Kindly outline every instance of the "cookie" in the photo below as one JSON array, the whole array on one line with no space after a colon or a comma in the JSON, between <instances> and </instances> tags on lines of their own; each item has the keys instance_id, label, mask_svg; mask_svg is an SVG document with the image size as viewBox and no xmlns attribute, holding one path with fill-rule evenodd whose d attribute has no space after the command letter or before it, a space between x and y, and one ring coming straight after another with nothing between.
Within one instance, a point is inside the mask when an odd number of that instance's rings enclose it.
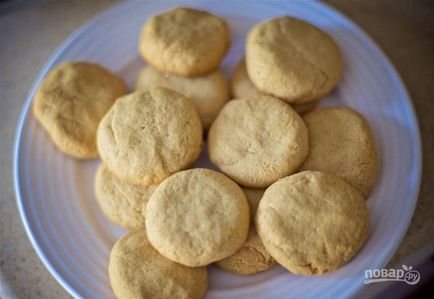
<instances>
[{"instance_id":1,"label":"cookie","mask_svg":"<svg viewBox=\"0 0 434 299\"><path fill-rule=\"evenodd\" d=\"M266 250L259 237L254 226L254 217L261 198L264 192L264 189L250 189L244 188L249 204L251 215L251 223L247 240L244 244L242 248L232 255L215 263L216 265L223 270L242 275L249 275L264 271L272 267L275 263L274 259L271 256Z\"/></svg>"},{"instance_id":2,"label":"cookie","mask_svg":"<svg viewBox=\"0 0 434 299\"><path fill-rule=\"evenodd\" d=\"M144 228L145 224L144 212L147 203L151 195L155 189L157 185L146 186L129 184L118 179L115 175L111 173L105 165L101 164L98 169L95 178L95 188L96 198L99 205L106 217L114 223L122 227L129 229L135 229Z\"/></svg>"},{"instance_id":3,"label":"cookie","mask_svg":"<svg viewBox=\"0 0 434 299\"><path fill-rule=\"evenodd\" d=\"M144 231L133 231L127 233L116 242L110 253L109 268L109 275L111 286L117 298L121 299L126 298L148 299L149 298L181 298L190 299L203 297L208 287L207 275L207 271L206 267L191 268L173 262L160 255L151 245L148 241Z\"/></svg>"},{"instance_id":4,"label":"cookie","mask_svg":"<svg viewBox=\"0 0 434 299\"><path fill-rule=\"evenodd\" d=\"M219 167L221 171L243 186L255 188L267 187L275 181L296 171L308 154L308 142L307 129L299 115L288 105L282 101L268 96L259 96L250 98L232 100L225 105L209 130L208 141L208 148L211 161Z\"/></svg>"},{"instance_id":5,"label":"cookie","mask_svg":"<svg viewBox=\"0 0 434 299\"><path fill-rule=\"evenodd\" d=\"M173 173L183 169L193 163L200 154L202 141L202 125L197 110L191 101L181 94L171 90L157 87L144 91L135 92L119 98L102 120L97 133L97 145L102 160L111 171L122 180L130 183L148 185L157 184Z\"/></svg>"},{"instance_id":6,"label":"cookie","mask_svg":"<svg viewBox=\"0 0 434 299\"><path fill-rule=\"evenodd\" d=\"M299 104L309 102L320 98L328 94L336 85L341 77L342 69L342 60L339 48L328 34L316 27L302 20L285 16L287 17L276 18L256 25L248 34L246 44L246 64L249 77L255 86L261 91L285 100L292 104Z\"/></svg>"},{"instance_id":7,"label":"cookie","mask_svg":"<svg viewBox=\"0 0 434 299\"><path fill-rule=\"evenodd\" d=\"M142 69L136 81L136 90L146 90L152 87L165 87L181 93L193 101L199 112L204 129L206 130L217 115L220 110L229 99L229 89L227 81L220 71L216 71L206 75L190 78L182 77L163 73L151 66Z\"/></svg>"},{"instance_id":8,"label":"cookie","mask_svg":"<svg viewBox=\"0 0 434 299\"><path fill-rule=\"evenodd\" d=\"M367 198L371 192L375 184L379 167L379 160L372 134L368 124L362 115L349 108L341 107L333 107L316 109L304 116L304 120L308 129L309 135L310 152L307 158L301 166L301 170L314 170L326 172L340 177L355 187Z\"/></svg>"},{"instance_id":9,"label":"cookie","mask_svg":"<svg viewBox=\"0 0 434 299\"><path fill-rule=\"evenodd\" d=\"M256 216L256 225L258 233L266 249L277 262L294 274L308 275L321 274L335 270L345 264L360 250L368 236L369 222L367 206L360 192L340 178L332 175L314 171L305 171L284 178L271 185L265 192L259 205Z\"/></svg>"},{"instance_id":10,"label":"cookie","mask_svg":"<svg viewBox=\"0 0 434 299\"><path fill-rule=\"evenodd\" d=\"M260 201L264 193L265 189L264 189L243 188L242 188L246 195L249 205L250 210L251 224L254 225L255 215Z\"/></svg>"},{"instance_id":11,"label":"cookie","mask_svg":"<svg viewBox=\"0 0 434 299\"><path fill-rule=\"evenodd\" d=\"M230 85L231 89L231 93L234 98L248 98L263 95L267 95L259 91L253 84L249 78L247 72L244 59L242 59L237 66L234 72ZM297 104L291 104L291 106L297 113L302 114L306 113L312 109L316 106L318 101L313 101L305 103Z\"/></svg>"},{"instance_id":12,"label":"cookie","mask_svg":"<svg viewBox=\"0 0 434 299\"><path fill-rule=\"evenodd\" d=\"M246 241L249 225L249 207L244 193L238 185L221 173L207 169L192 169L176 173L162 182L153 193L148 203L146 213L146 229L149 240L159 253L171 260L187 266L195 267L207 265L230 255L237 251Z\"/></svg>"},{"instance_id":13,"label":"cookie","mask_svg":"<svg viewBox=\"0 0 434 299\"><path fill-rule=\"evenodd\" d=\"M121 79L99 65L85 62L70 62L55 67L42 81L36 92L32 108L34 114L36 118L49 135L58 148L63 152L74 157L84 159L94 158L98 156L96 144L96 133L99 122L118 97L124 95L127 91L125 84Z\"/></svg>"},{"instance_id":14,"label":"cookie","mask_svg":"<svg viewBox=\"0 0 434 299\"><path fill-rule=\"evenodd\" d=\"M139 44L139 50L143 58L162 72L166 72L181 76L194 76L203 75L216 69L226 53L230 44L230 31L225 21L219 17L207 12L194 9L178 7L162 14L151 17L144 25L142 29Z\"/></svg>"}]
</instances>

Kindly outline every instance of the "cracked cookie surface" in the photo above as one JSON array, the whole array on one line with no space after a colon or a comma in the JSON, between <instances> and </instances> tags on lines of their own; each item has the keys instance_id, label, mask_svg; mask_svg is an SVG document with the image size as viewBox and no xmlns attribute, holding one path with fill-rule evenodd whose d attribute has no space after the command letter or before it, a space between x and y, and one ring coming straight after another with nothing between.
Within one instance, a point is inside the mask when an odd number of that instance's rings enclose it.
<instances>
[{"instance_id":1,"label":"cracked cookie surface","mask_svg":"<svg viewBox=\"0 0 434 299\"><path fill-rule=\"evenodd\" d=\"M211 161L223 172L243 186L254 188L262 188L268 186L277 180L296 171L308 154L308 140L306 127L299 115L288 105L284 102L275 98L267 96L260 96L251 98L231 100L223 108L209 130L208 139L208 147Z\"/></svg>"},{"instance_id":2,"label":"cracked cookie surface","mask_svg":"<svg viewBox=\"0 0 434 299\"><path fill-rule=\"evenodd\" d=\"M231 255L243 245L247 237L249 225L249 206L244 193L238 185L221 173L207 169L192 169L176 173L162 182L153 193L148 203L146 213L146 231L151 244L164 256L183 265L194 267L207 265Z\"/></svg>"},{"instance_id":3,"label":"cracked cookie surface","mask_svg":"<svg viewBox=\"0 0 434 299\"><path fill-rule=\"evenodd\" d=\"M108 219L119 226L130 229L137 229L145 227L145 216L144 214L147 203L151 195L157 186L155 185L147 186L137 185L126 183L117 178L114 174L110 172L108 168L102 163L99 167L95 179L95 191L97 201L101 209Z\"/></svg>"},{"instance_id":4,"label":"cracked cookie surface","mask_svg":"<svg viewBox=\"0 0 434 299\"><path fill-rule=\"evenodd\" d=\"M248 200L251 214L251 222L248 237L242 248L241 248L231 256L216 262L216 265L226 271L243 275L249 275L264 271L272 267L275 263L274 259L271 256L266 250L259 237L255 229L254 220L257 208L264 192L264 189L253 189L243 188Z\"/></svg>"},{"instance_id":5,"label":"cracked cookie surface","mask_svg":"<svg viewBox=\"0 0 434 299\"><path fill-rule=\"evenodd\" d=\"M141 34L139 44L139 51L144 59L161 71L181 76L196 76L208 73L216 69L226 53L230 44L230 33L229 28L224 20L214 15L204 11L194 9L178 7L159 15L150 18L144 25Z\"/></svg>"},{"instance_id":6,"label":"cracked cookie surface","mask_svg":"<svg viewBox=\"0 0 434 299\"><path fill-rule=\"evenodd\" d=\"M229 99L229 89L227 81L223 74L219 71L216 71L203 76L191 77L183 77L167 74L159 71L152 66L148 66L141 71L136 81L136 90L146 90L152 87L163 87L171 89L184 95L190 99L194 103L198 110L203 124L204 130L208 129L211 123L216 117L220 110Z\"/></svg>"},{"instance_id":7,"label":"cracked cookie surface","mask_svg":"<svg viewBox=\"0 0 434 299\"><path fill-rule=\"evenodd\" d=\"M132 231L127 233L119 239L111 250L108 269L111 286L117 298L141 298L146 299L151 298L160 299L165 298L170 299L175 298L194 299L198 299L203 297L208 287L207 270L205 267L190 268L171 261L160 255L151 245L148 240L144 231Z\"/></svg>"},{"instance_id":8,"label":"cracked cookie surface","mask_svg":"<svg viewBox=\"0 0 434 299\"><path fill-rule=\"evenodd\" d=\"M121 179L130 183L148 185L157 184L175 172L186 168L196 160L200 153L202 142L202 124L197 110L193 103L184 96L174 91L163 88L152 88L147 91L134 92L118 99L103 119L98 129L97 138L98 149L102 160L110 170Z\"/></svg>"},{"instance_id":9,"label":"cracked cookie surface","mask_svg":"<svg viewBox=\"0 0 434 299\"><path fill-rule=\"evenodd\" d=\"M42 81L36 92L32 108L34 114L39 122L49 134L53 141L60 150L69 155L83 159L96 158L98 154L96 143L96 135L99 122L118 97L124 95L127 91L125 84L121 79L99 65L85 62L70 62L55 67Z\"/></svg>"},{"instance_id":10,"label":"cracked cookie surface","mask_svg":"<svg viewBox=\"0 0 434 299\"><path fill-rule=\"evenodd\" d=\"M342 60L339 48L330 36L318 28L304 21L287 16L270 20L256 25L248 34L246 45L246 65L249 76L254 85L261 91L285 100L290 103L300 104L318 99L329 93L337 83L342 73Z\"/></svg>"},{"instance_id":11,"label":"cracked cookie surface","mask_svg":"<svg viewBox=\"0 0 434 299\"><path fill-rule=\"evenodd\" d=\"M303 117L308 130L309 136L310 153L300 168L302 170L314 170L326 172L340 177L355 187L367 198L371 192L375 184L379 167L379 159L372 134L367 121L359 113L349 108L343 107L317 108Z\"/></svg>"},{"instance_id":12,"label":"cracked cookie surface","mask_svg":"<svg viewBox=\"0 0 434 299\"><path fill-rule=\"evenodd\" d=\"M307 275L321 274L335 270L350 260L364 244L368 236L369 224L367 205L359 191L338 177L320 172L312 171L305 171L280 179L266 190L259 205L256 216L256 227L259 235L265 247L275 260L291 272L296 274Z\"/></svg>"}]
</instances>

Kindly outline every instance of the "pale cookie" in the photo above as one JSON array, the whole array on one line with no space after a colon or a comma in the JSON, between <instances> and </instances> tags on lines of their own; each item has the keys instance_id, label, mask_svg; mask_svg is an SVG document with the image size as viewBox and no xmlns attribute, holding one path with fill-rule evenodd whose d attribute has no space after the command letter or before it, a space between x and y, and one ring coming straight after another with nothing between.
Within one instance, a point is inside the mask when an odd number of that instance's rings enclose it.
<instances>
[{"instance_id":1,"label":"pale cookie","mask_svg":"<svg viewBox=\"0 0 434 299\"><path fill-rule=\"evenodd\" d=\"M108 219L119 226L130 229L135 229L144 228L145 224L145 219L144 212L147 203L151 195L157 186L155 185L147 186L137 185L126 183L120 180L102 163L99 167L95 179L95 191L97 201L101 209Z\"/></svg>"},{"instance_id":2,"label":"pale cookie","mask_svg":"<svg viewBox=\"0 0 434 299\"><path fill-rule=\"evenodd\" d=\"M123 180L131 183L147 185L157 184L173 173L183 169L192 164L200 154L202 141L202 126L197 110L191 101L179 93L163 88L153 88L147 91L134 92L118 99L103 119L98 129L97 140L98 149L102 160L113 173Z\"/></svg>"},{"instance_id":3,"label":"pale cookie","mask_svg":"<svg viewBox=\"0 0 434 299\"><path fill-rule=\"evenodd\" d=\"M230 255L237 251L246 241L249 225L249 207L244 193L238 185L221 173L207 169L192 169L176 173L162 182L153 193L148 203L146 213L146 230L151 244L164 256L183 265L194 267L207 265Z\"/></svg>"},{"instance_id":4,"label":"pale cookie","mask_svg":"<svg viewBox=\"0 0 434 299\"><path fill-rule=\"evenodd\" d=\"M143 58L162 72L166 72L182 76L196 76L208 73L216 69L226 53L230 44L230 32L228 27L224 20L214 15L207 12L188 8L175 8L162 14L151 17L143 26L139 43L139 50Z\"/></svg>"},{"instance_id":5,"label":"pale cookie","mask_svg":"<svg viewBox=\"0 0 434 299\"><path fill-rule=\"evenodd\" d=\"M249 205L250 210L251 224L254 225L255 215L260 201L264 193L265 189L244 188L243 188L242 188L246 195Z\"/></svg>"},{"instance_id":6,"label":"pale cookie","mask_svg":"<svg viewBox=\"0 0 434 299\"><path fill-rule=\"evenodd\" d=\"M256 219L256 225L258 233L266 249L277 262L294 274L308 275L319 274L335 270L346 263L360 250L368 236L369 228L369 222L367 206L360 192L340 178L332 175L314 171L305 171L284 178L276 182L266 190L257 210Z\"/></svg>"},{"instance_id":7,"label":"pale cookie","mask_svg":"<svg viewBox=\"0 0 434 299\"><path fill-rule=\"evenodd\" d=\"M211 161L216 165L226 174L240 184L247 187L260 188L268 186L277 180L296 171L308 154L308 142L307 129L299 115L288 105L282 101L268 96L256 97L229 101L221 111L209 130L208 147Z\"/></svg>"},{"instance_id":8,"label":"pale cookie","mask_svg":"<svg viewBox=\"0 0 434 299\"><path fill-rule=\"evenodd\" d=\"M361 115L352 109L341 107L335 107L331 108L323 108L317 109L305 115L304 120L308 129L309 135L310 152L307 158L301 167L301 170L314 170L326 172L338 176L342 178L355 187L367 198L371 192L375 184L379 167L379 160L371 131L367 122Z\"/></svg>"},{"instance_id":9,"label":"pale cookie","mask_svg":"<svg viewBox=\"0 0 434 299\"><path fill-rule=\"evenodd\" d=\"M242 248L232 255L215 263L216 265L222 269L236 274L249 275L264 271L272 267L275 263L274 259L271 256L266 250L259 237L254 226L254 217L261 198L264 192L264 189L251 189L243 188L247 196L251 214L251 223L247 240L244 244Z\"/></svg>"},{"instance_id":10,"label":"pale cookie","mask_svg":"<svg viewBox=\"0 0 434 299\"><path fill-rule=\"evenodd\" d=\"M99 65L83 62L70 62L55 67L42 81L36 92L33 104L33 112L37 119L48 133L58 148L66 154L79 158L86 159L98 157L96 143L96 133L99 122L117 98L125 94L127 90L123 81L113 74Z\"/></svg>"},{"instance_id":11,"label":"pale cookie","mask_svg":"<svg viewBox=\"0 0 434 299\"><path fill-rule=\"evenodd\" d=\"M281 17L258 24L248 34L246 45L246 64L249 77L257 88L261 91L286 100L286 102L299 104L309 102L320 98L328 94L336 85L341 76L342 70L342 60L339 48L330 36L318 28L304 21L290 17Z\"/></svg>"},{"instance_id":12,"label":"pale cookie","mask_svg":"<svg viewBox=\"0 0 434 299\"><path fill-rule=\"evenodd\" d=\"M239 63L234 72L230 85L233 98L248 98L267 94L259 91L253 84L249 78L247 72L244 58ZM305 114L316 106L318 101L312 101L307 103L295 104L291 104L291 106L297 113L301 114Z\"/></svg>"},{"instance_id":13,"label":"pale cookie","mask_svg":"<svg viewBox=\"0 0 434 299\"><path fill-rule=\"evenodd\" d=\"M151 245L148 241L144 231L133 231L127 233L117 241L111 251L109 263L109 275L111 286L117 298L121 299L140 298L147 299L154 298L159 299L166 298L170 299L175 298L183 298L187 299L202 298L208 288L207 269L204 267L192 268L181 265L171 261L160 255Z\"/></svg>"},{"instance_id":14,"label":"pale cookie","mask_svg":"<svg viewBox=\"0 0 434 299\"><path fill-rule=\"evenodd\" d=\"M193 101L193 102L198 109L204 129L206 130L217 115L220 110L229 99L229 87L226 79L220 71L216 71L206 75L192 78L181 77L160 72L152 66L148 66L141 71L136 81L136 90L146 90L152 87L165 87L181 93Z\"/></svg>"}]
</instances>

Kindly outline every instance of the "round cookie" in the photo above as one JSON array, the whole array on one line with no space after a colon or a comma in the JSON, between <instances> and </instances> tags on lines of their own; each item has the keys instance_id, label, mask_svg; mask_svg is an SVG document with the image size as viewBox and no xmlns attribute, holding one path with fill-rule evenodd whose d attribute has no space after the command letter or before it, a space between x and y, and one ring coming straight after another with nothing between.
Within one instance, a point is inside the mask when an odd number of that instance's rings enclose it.
<instances>
[{"instance_id":1,"label":"round cookie","mask_svg":"<svg viewBox=\"0 0 434 299\"><path fill-rule=\"evenodd\" d=\"M109 275L111 286L117 298L135 298L139 299L158 298L186 298L184 299L200 298L204 295L208 287L207 272L206 267L191 268L175 263L161 256L151 245L147 240L145 231L132 231L121 237L115 244L111 251L109 263Z\"/></svg>"},{"instance_id":2,"label":"round cookie","mask_svg":"<svg viewBox=\"0 0 434 299\"><path fill-rule=\"evenodd\" d=\"M216 71L206 75L191 78L181 77L160 72L152 66L146 67L140 72L136 81L136 90L146 90L152 87L163 87L171 89L184 95L193 101L199 112L204 129L206 130L217 115L220 110L229 99L229 87L226 79L220 71Z\"/></svg>"},{"instance_id":3,"label":"round cookie","mask_svg":"<svg viewBox=\"0 0 434 299\"><path fill-rule=\"evenodd\" d=\"M341 76L342 70L342 60L339 48L330 36L318 28L302 20L286 16L266 21L255 26L248 34L246 45L246 64L249 77L259 90L285 100L292 104L306 103L320 98L328 94L336 85Z\"/></svg>"},{"instance_id":4,"label":"round cookie","mask_svg":"<svg viewBox=\"0 0 434 299\"><path fill-rule=\"evenodd\" d=\"M153 88L146 91L135 92L118 99L102 120L97 133L97 144L101 158L110 170L121 179L130 183L148 185L157 184L173 173L187 167L194 162L200 153L202 141L202 127L199 115L192 102L184 96L174 91L163 88Z\"/></svg>"},{"instance_id":5,"label":"round cookie","mask_svg":"<svg viewBox=\"0 0 434 299\"><path fill-rule=\"evenodd\" d=\"M148 203L146 213L146 229L149 240L159 253L171 260L187 266L195 267L207 265L230 255L237 251L246 241L249 225L249 207L244 193L238 185L221 173L207 169L192 169L176 173L162 182L153 193Z\"/></svg>"},{"instance_id":6,"label":"round cookie","mask_svg":"<svg viewBox=\"0 0 434 299\"><path fill-rule=\"evenodd\" d=\"M95 178L95 188L96 198L99 205L106 217L114 223L122 227L129 229L135 229L144 228L145 224L145 219L144 212L147 203L151 195L157 186L155 185L149 186L135 185L123 182L110 172L108 168L102 163L98 169Z\"/></svg>"},{"instance_id":7,"label":"round cookie","mask_svg":"<svg viewBox=\"0 0 434 299\"><path fill-rule=\"evenodd\" d=\"M368 236L369 222L367 206L360 192L340 178L332 175L314 171L305 171L284 178L276 182L266 190L257 210L256 219L256 225L258 233L265 247L277 262L293 273L304 275L322 274L336 269L346 263L360 250Z\"/></svg>"},{"instance_id":8,"label":"round cookie","mask_svg":"<svg viewBox=\"0 0 434 299\"><path fill-rule=\"evenodd\" d=\"M251 225L254 225L255 217L258 206L261 199L265 191L265 189L244 188L242 188L246 195L249 204L251 221Z\"/></svg>"},{"instance_id":9,"label":"round cookie","mask_svg":"<svg viewBox=\"0 0 434 299\"><path fill-rule=\"evenodd\" d=\"M371 131L367 122L360 114L351 109L343 107L332 107L316 109L304 116L304 120L308 129L309 135L310 152L307 158L301 166L301 170L314 170L326 172L341 177L356 188L367 198L371 192L375 184L379 167L379 160Z\"/></svg>"},{"instance_id":10,"label":"round cookie","mask_svg":"<svg viewBox=\"0 0 434 299\"><path fill-rule=\"evenodd\" d=\"M36 92L32 108L34 115L49 135L58 148L63 152L74 157L84 159L94 158L98 156L96 144L96 133L99 122L115 101L119 97L127 92L124 82L113 74L99 65L85 62L70 62L55 67L42 81Z\"/></svg>"},{"instance_id":11,"label":"round cookie","mask_svg":"<svg viewBox=\"0 0 434 299\"><path fill-rule=\"evenodd\" d=\"M264 271L272 267L275 263L274 259L271 256L266 250L259 237L254 226L254 217L261 198L264 192L264 189L253 189L243 188L247 196L251 214L251 223L247 240L244 244L242 248L232 255L215 263L216 265L223 270L242 275L249 275Z\"/></svg>"},{"instance_id":12,"label":"round cookie","mask_svg":"<svg viewBox=\"0 0 434 299\"><path fill-rule=\"evenodd\" d=\"M249 78L247 72L244 59L242 59L237 66L234 72L231 82L231 93L234 98L248 98L263 95L267 95L259 91L253 84ZM291 106L297 113L301 114L305 114L316 106L318 101L312 101L307 103L295 104L291 104Z\"/></svg>"},{"instance_id":13,"label":"round cookie","mask_svg":"<svg viewBox=\"0 0 434 299\"><path fill-rule=\"evenodd\" d=\"M143 26L139 43L139 50L143 58L162 72L166 72L181 76L196 76L208 73L216 69L226 53L230 44L230 32L228 27L224 20L208 12L187 8L178 7L162 14L151 17Z\"/></svg>"},{"instance_id":14,"label":"round cookie","mask_svg":"<svg viewBox=\"0 0 434 299\"><path fill-rule=\"evenodd\" d=\"M211 126L208 137L208 147L211 161L230 177L243 186L255 188L262 188L268 186L277 180L296 171L308 154L308 142L307 129L299 115L288 105L282 101L268 96L260 96L251 98L232 100L227 103Z\"/></svg>"}]
</instances>

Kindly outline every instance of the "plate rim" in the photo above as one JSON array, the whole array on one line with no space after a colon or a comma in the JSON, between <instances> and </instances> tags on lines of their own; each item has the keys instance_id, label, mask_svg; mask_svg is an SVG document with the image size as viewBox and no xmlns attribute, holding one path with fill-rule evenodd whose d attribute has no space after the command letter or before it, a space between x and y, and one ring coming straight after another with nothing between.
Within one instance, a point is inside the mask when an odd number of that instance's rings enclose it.
<instances>
[{"instance_id":1,"label":"plate rim","mask_svg":"<svg viewBox=\"0 0 434 299\"><path fill-rule=\"evenodd\" d=\"M12 164L13 182L16 201L20 217L25 229L26 234L30 241L39 258L50 273L63 288L72 296L76 298L83 298L83 296L76 290L59 274L42 249L36 237L30 224L25 210L23 197L21 189L22 185L20 179L20 157L22 136L25 122L29 116L29 112L35 91L53 64L73 42L96 23L102 17L130 3L127 1L110 6L98 13L89 20L76 28L56 49L41 69L26 95L24 105L20 112L14 137ZM422 172L422 162L423 156L422 147L422 143L418 118L412 101L407 88L398 71L387 55L371 36L367 32L351 19L341 12L332 6L323 2L314 1L309 4L314 5L345 20L345 22L360 32L362 38L370 48L385 61L390 70L390 75L397 85L401 87L400 91L409 109L410 118L414 124L414 137L417 142L412 145L416 155L415 159L416 163L417 177L412 196L411 212L405 221L405 228L401 233L389 256L387 257L382 266L383 267L388 263L395 253L408 231L418 200L420 191ZM347 295L352 296L362 288L363 284L353 288Z\"/></svg>"}]
</instances>

